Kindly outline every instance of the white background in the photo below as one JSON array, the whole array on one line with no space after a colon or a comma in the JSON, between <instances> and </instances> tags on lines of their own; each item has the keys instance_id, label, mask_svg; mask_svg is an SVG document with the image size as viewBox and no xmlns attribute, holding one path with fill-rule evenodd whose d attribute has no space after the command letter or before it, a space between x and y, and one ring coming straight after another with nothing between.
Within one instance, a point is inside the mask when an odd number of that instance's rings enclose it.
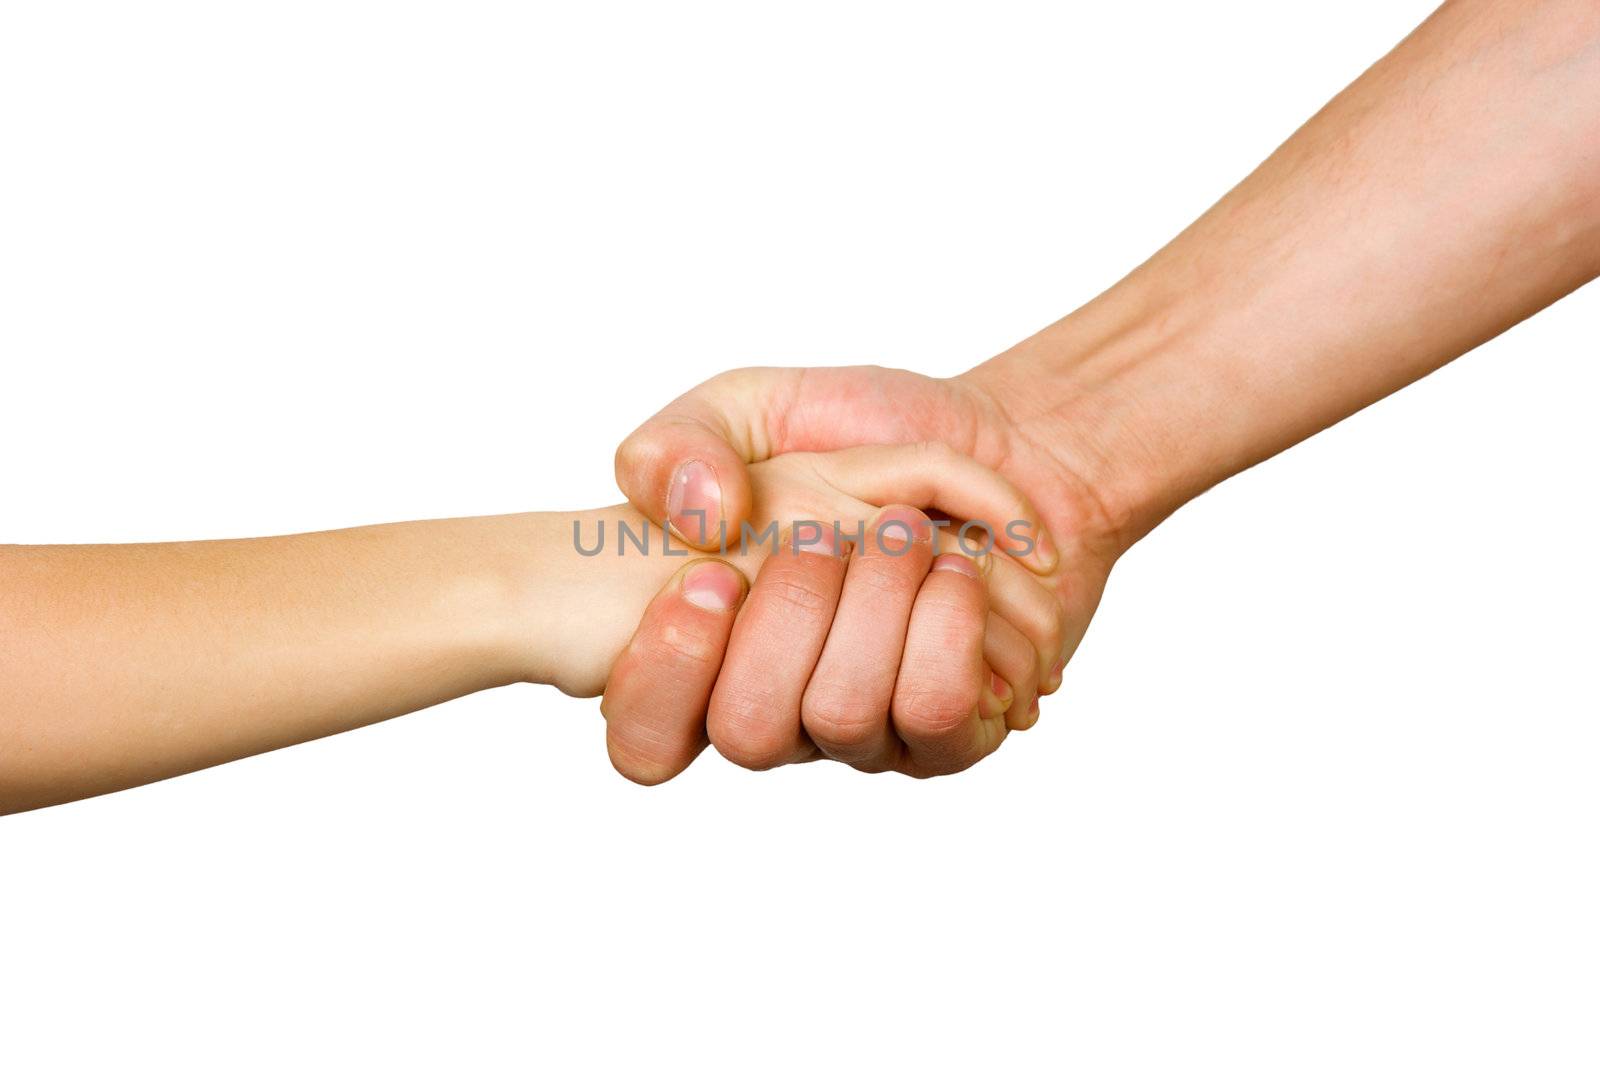
<instances>
[{"instance_id":1,"label":"white background","mask_svg":"<svg viewBox=\"0 0 1600 1067\"><path fill-rule=\"evenodd\" d=\"M708 1062L1440 1063L1595 1063L1600 959L1593 472L1600 294L1593 286L1439 374L1194 502L1129 555L1043 723L969 774L927 784L816 765L752 776L709 755L671 786L644 791L609 771L596 705L521 686L143 789L0 820L0 1057L12 1064L143 1062L626 1062L673 1053ZM9 4L0 9L0 540L35 542L215 537L611 502L614 444L671 396L732 365L878 362L948 375L990 355L1086 300L1162 244L1427 13L1427 0L1153 2L936 5Z\"/></svg>"}]
</instances>

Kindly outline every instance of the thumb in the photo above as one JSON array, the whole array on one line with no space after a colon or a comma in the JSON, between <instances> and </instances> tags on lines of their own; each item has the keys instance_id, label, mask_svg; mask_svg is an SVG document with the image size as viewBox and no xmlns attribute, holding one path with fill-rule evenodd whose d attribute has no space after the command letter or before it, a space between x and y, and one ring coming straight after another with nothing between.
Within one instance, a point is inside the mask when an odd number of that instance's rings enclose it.
<instances>
[{"instance_id":1,"label":"thumb","mask_svg":"<svg viewBox=\"0 0 1600 1067\"><path fill-rule=\"evenodd\" d=\"M601 707L607 723L607 748L614 766L628 779L647 785L666 781L686 768L706 745L705 719L707 706L724 657L736 613L746 594L746 581L736 569L720 561L700 559L686 564L651 602L629 644L612 668Z\"/></svg>"},{"instance_id":2,"label":"thumb","mask_svg":"<svg viewBox=\"0 0 1600 1067\"><path fill-rule=\"evenodd\" d=\"M783 372L754 369L718 376L677 399L634 431L619 447L615 460L616 481L631 503L655 523L668 523L681 540L709 550L740 541L740 524L750 519L752 495L746 464L767 458L764 425Z\"/></svg>"}]
</instances>

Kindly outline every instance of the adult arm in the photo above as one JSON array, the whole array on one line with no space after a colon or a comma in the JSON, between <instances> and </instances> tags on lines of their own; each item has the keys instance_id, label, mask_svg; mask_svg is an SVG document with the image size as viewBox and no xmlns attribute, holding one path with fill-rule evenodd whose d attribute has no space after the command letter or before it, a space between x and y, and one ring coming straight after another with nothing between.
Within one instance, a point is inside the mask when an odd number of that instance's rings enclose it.
<instances>
[{"instance_id":1,"label":"adult arm","mask_svg":"<svg viewBox=\"0 0 1600 1067\"><path fill-rule=\"evenodd\" d=\"M1600 7L1591 0L1452 0L1336 98L1206 214L1121 282L1081 309L965 375L947 381L878 368L736 371L713 379L671 404L622 443L617 459L618 482L639 509L668 520L686 501L736 527L749 503L743 462L786 451L908 440L943 440L999 470L1031 496L1055 534L1062 561L1051 580L1069 615L1063 652L1071 654L1119 553L1192 496L1439 367L1600 274Z\"/></svg>"},{"instance_id":2,"label":"adult arm","mask_svg":"<svg viewBox=\"0 0 1600 1067\"><path fill-rule=\"evenodd\" d=\"M1304 126L1264 164L1168 246L1101 298L972 374L1014 418L1086 459L1127 537L1140 535L1189 498L1434 370L1565 295L1600 273L1600 5L1590 0L1453 0Z\"/></svg>"}]
</instances>

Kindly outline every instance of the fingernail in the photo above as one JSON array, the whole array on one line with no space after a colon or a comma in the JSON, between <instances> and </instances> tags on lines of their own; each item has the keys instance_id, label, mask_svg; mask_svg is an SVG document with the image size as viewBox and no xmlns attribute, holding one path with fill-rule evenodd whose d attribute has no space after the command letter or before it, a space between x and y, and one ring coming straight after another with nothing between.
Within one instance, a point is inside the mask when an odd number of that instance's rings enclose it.
<instances>
[{"instance_id":1,"label":"fingernail","mask_svg":"<svg viewBox=\"0 0 1600 1067\"><path fill-rule=\"evenodd\" d=\"M1062 682L1066 660L1064 656L1059 659L1045 685L1046 691L1052 693L1059 688Z\"/></svg>"},{"instance_id":2,"label":"fingernail","mask_svg":"<svg viewBox=\"0 0 1600 1067\"><path fill-rule=\"evenodd\" d=\"M993 718L1002 715L1010 706L1014 698L1014 694L1010 685L996 673L992 672L989 683L989 692L984 702L984 718Z\"/></svg>"},{"instance_id":3,"label":"fingernail","mask_svg":"<svg viewBox=\"0 0 1600 1067\"><path fill-rule=\"evenodd\" d=\"M986 575L992 571L994 552L1001 549L997 541L990 541L971 535L949 539L948 543L950 547L937 550L940 556L946 553L960 553L973 562L981 574Z\"/></svg>"},{"instance_id":4,"label":"fingernail","mask_svg":"<svg viewBox=\"0 0 1600 1067\"><path fill-rule=\"evenodd\" d=\"M722 519L720 486L713 469L701 460L690 460L679 466L672 478L667 503L668 521L679 536L693 544L701 545L715 543Z\"/></svg>"},{"instance_id":5,"label":"fingernail","mask_svg":"<svg viewBox=\"0 0 1600 1067\"><path fill-rule=\"evenodd\" d=\"M974 579L979 578L979 572L975 563L963 553L958 551L940 554L935 560L932 567L932 571L952 571Z\"/></svg>"},{"instance_id":6,"label":"fingernail","mask_svg":"<svg viewBox=\"0 0 1600 1067\"><path fill-rule=\"evenodd\" d=\"M834 531L830 525L806 521L797 523L794 535L795 550L828 555L837 555Z\"/></svg>"},{"instance_id":7,"label":"fingernail","mask_svg":"<svg viewBox=\"0 0 1600 1067\"><path fill-rule=\"evenodd\" d=\"M702 609L723 612L730 610L737 603L742 591L742 584L737 573L725 564L710 561L690 567L682 582L684 599L691 604Z\"/></svg>"},{"instance_id":8,"label":"fingernail","mask_svg":"<svg viewBox=\"0 0 1600 1067\"><path fill-rule=\"evenodd\" d=\"M1046 573L1053 571L1059 561L1059 556L1048 530L1040 526L1034 530L1035 539L1034 554L1041 569Z\"/></svg>"},{"instance_id":9,"label":"fingernail","mask_svg":"<svg viewBox=\"0 0 1600 1067\"><path fill-rule=\"evenodd\" d=\"M904 507L889 507L881 513L877 522L877 537L880 543L903 545L913 539L921 541L931 540L931 525L925 516L915 509Z\"/></svg>"}]
</instances>

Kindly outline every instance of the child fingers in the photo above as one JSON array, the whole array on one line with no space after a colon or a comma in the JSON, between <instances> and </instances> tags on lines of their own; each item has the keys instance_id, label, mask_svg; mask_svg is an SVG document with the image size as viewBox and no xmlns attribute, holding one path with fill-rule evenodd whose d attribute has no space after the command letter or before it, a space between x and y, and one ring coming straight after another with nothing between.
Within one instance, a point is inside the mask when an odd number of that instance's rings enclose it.
<instances>
[{"instance_id":1,"label":"child fingers","mask_svg":"<svg viewBox=\"0 0 1600 1067\"><path fill-rule=\"evenodd\" d=\"M1038 659L1032 643L1006 619L991 610L988 616L984 640L984 657L991 673L990 690L984 717L991 718L1004 715L1008 729L1027 729L1033 723L1038 691Z\"/></svg>"},{"instance_id":2,"label":"child fingers","mask_svg":"<svg viewBox=\"0 0 1600 1067\"><path fill-rule=\"evenodd\" d=\"M1040 574L1051 574L1057 562L1057 552L1030 501L1004 477L970 457L941 442L859 447L815 455L816 471L838 489L876 506L900 503L962 517L969 532L982 532L998 551L1020 560L1028 569Z\"/></svg>"},{"instance_id":3,"label":"child fingers","mask_svg":"<svg viewBox=\"0 0 1600 1067\"><path fill-rule=\"evenodd\" d=\"M1024 636L1034 648L1040 693L1050 693L1059 683L1059 667L1063 654L1067 633L1065 608L1055 593L1016 561L998 553L989 553L985 558L991 611L1005 620Z\"/></svg>"}]
</instances>

